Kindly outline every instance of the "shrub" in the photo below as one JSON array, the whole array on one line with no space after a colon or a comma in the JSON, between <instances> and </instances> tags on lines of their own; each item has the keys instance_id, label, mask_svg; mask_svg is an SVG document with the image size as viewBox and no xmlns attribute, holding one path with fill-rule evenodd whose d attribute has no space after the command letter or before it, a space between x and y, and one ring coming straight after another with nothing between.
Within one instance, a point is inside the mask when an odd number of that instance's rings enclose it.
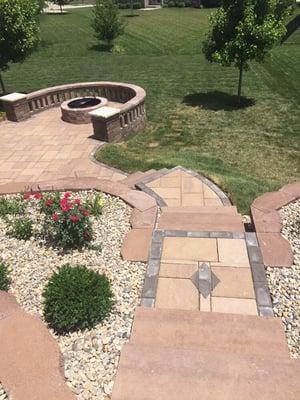
<instances>
[{"instance_id":1,"label":"shrub","mask_svg":"<svg viewBox=\"0 0 300 400\"><path fill-rule=\"evenodd\" d=\"M175 5L174 1L170 0L169 2L168 0L168 7L174 7Z\"/></svg>"},{"instance_id":2,"label":"shrub","mask_svg":"<svg viewBox=\"0 0 300 400\"><path fill-rule=\"evenodd\" d=\"M120 35L124 34L124 20L120 17L118 7L114 0L97 0L93 12L94 16L93 17L92 26L95 32L95 35L97 39L105 42L108 46L112 46L114 40Z\"/></svg>"},{"instance_id":3,"label":"shrub","mask_svg":"<svg viewBox=\"0 0 300 400\"><path fill-rule=\"evenodd\" d=\"M30 218L18 218L8 222L10 228L8 232L8 235L20 240L29 240L33 233L33 224Z\"/></svg>"},{"instance_id":4,"label":"shrub","mask_svg":"<svg viewBox=\"0 0 300 400\"><path fill-rule=\"evenodd\" d=\"M1 198L0 196L0 217L3 217L7 215L14 215L21 214L23 213L25 209L25 205L22 201L20 197L10 198L6 198L2 196Z\"/></svg>"},{"instance_id":5,"label":"shrub","mask_svg":"<svg viewBox=\"0 0 300 400\"><path fill-rule=\"evenodd\" d=\"M92 226L89 216L90 212L83 207L79 198L71 199L71 192L66 192L62 198L58 193L41 198L41 210L45 212L45 217L43 225L42 233L44 237L54 242L54 244L64 248L68 248L81 247L91 241L93 235Z\"/></svg>"},{"instance_id":6,"label":"shrub","mask_svg":"<svg viewBox=\"0 0 300 400\"><path fill-rule=\"evenodd\" d=\"M43 292L44 302L44 315L45 319L54 330L59 333L65 333L94 327L98 323L102 321L111 311L113 304L113 294L111 290L110 283L106 276L90 270L83 266L73 266L66 264L53 274L46 286Z\"/></svg>"},{"instance_id":7,"label":"shrub","mask_svg":"<svg viewBox=\"0 0 300 400\"><path fill-rule=\"evenodd\" d=\"M4 263L0 261L0 291L7 291L9 288L10 283L9 272L7 267Z\"/></svg>"}]
</instances>

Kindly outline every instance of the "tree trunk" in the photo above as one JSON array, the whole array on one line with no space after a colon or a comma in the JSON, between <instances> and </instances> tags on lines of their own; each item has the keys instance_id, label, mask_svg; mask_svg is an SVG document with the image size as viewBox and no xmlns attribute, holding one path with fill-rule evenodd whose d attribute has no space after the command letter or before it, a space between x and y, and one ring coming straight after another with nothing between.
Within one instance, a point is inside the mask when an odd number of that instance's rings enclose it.
<instances>
[{"instance_id":1,"label":"tree trunk","mask_svg":"<svg viewBox=\"0 0 300 400\"><path fill-rule=\"evenodd\" d=\"M238 92L238 105L242 104L241 103L241 91L242 85L243 69L243 64L241 63L239 67L239 75Z\"/></svg>"},{"instance_id":2,"label":"tree trunk","mask_svg":"<svg viewBox=\"0 0 300 400\"><path fill-rule=\"evenodd\" d=\"M0 83L3 95L4 94L6 93L6 91L3 79L0 71Z\"/></svg>"},{"instance_id":3,"label":"tree trunk","mask_svg":"<svg viewBox=\"0 0 300 400\"><path fill-rule=\"evenodd\" d=\"M60 3L60 10L61 14L63 12L62 8L62 5Z\"/></svg>"}]
</instances>

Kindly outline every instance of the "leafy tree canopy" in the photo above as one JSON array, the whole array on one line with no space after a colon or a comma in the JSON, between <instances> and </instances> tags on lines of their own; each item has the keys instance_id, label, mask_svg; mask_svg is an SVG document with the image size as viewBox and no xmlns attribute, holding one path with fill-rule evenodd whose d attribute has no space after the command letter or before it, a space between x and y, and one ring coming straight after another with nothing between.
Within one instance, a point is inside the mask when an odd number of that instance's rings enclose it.
<instances>
[{"instance_id":1,"label":"leafy tree canopy","mask_svg":"<svg viewBox=\"0 0 300 400\"><path fill-rule=\"evenodd\" d=\"M97 0L96 4L94 8L94 17L92 25L95 31L96 38L105 42L109 45L120 35L124 33L124 21L120 16L118 6L114 0Z\"/></svg>"},{"instance_id":2,"label":"leafy tree canopy","mask_svg":"<svg viewBox=\"0 0 300 400\"><path fill-rule=\"evenodd\" d=\"M30 53L34 49L38 42L38 33L39 31L37 13L38 15L38 4L36 1L28 0L0 0L0 71L7 69L9 67L9 63L23 61ZM5 91L4 85L2 79L0 79L3 92Z\"/></svg>"},{"instance_id":3,"label":"leafy tree canopy","mask_svg":"<svg viewBox=\"0 0 300 400\"><path fill-rule=\"evenodd\" d=\"M241 101L241 91L243 70L247 69L251 60L262 62L274 44L282 38L286 32L285 21L293 2L292 0L222 0L222 6L211 16L212 29L203 44L203 51L208 61L212 62L216 62L224 66L234 65L239 68L238 103Z\"/></svg>"}]
</instances>

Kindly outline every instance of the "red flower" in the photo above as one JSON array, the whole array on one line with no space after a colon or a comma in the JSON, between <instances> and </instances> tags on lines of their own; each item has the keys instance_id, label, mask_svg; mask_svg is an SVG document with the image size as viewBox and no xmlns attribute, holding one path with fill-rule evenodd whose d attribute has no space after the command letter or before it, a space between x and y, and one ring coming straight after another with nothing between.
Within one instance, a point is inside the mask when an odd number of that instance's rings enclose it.
<instances>
[{"instance_id":1,"label":"red flower","mask_svg":"<svg viewBox=\"0 0 300 400\"><path fill-rule=\"evenodd\" d=\"M64 198L60 200L60 206L63 212L67 212L73 207L68 203L68 199L66 198Z\"/></svg>"},{"instance_id":2,"label":"red flower","mask_svg":"<svg viewBox=\"0 0 300 400\"><path fill-rule=\"evenodd\" d=\"M42 198L42 194L38 192L34 194L34 198L37 200L40 200Z\"/></svg>"},{"instance_id":3,"label":"red flower","mask_svg":"<svg viewBox=\"0 0 300 400\"><path fill-rule=\"evenodd\" d=\"M79 205L81 204L81 202L79 198L77 198L74 200L74 204Z\"/></svg>"},{"instance_id":4,"label":"red flower","mask_svg":"<svg viewBox=\"0 0 300 400\"><path fill-rule=\"evenodd\" d=\"M28 193L24 193L23 196L23 200L27 200L31 198L31 194L27 192Z\"/></svg>"},{"instance_id":5,"label":"red flower","mask_svg":"<svg viewBox=\"0 0 300 400\"><path fill-rule=\"evenodd\" d=\"M58 221L59 219L59 217L58 212L57 214L56 212L52 214L52 217L53 221Z\"/></svg>"},{"instance_id":6,"label":"red flower","mask_svg":"<svg viewBox=\"0 0 300 400\"><path fill-rule=\"evenodd\" d=\"M72 221L73 222L77 222L78 221L78 217L75 215L71 215L71 217L70 217Z\"/></svg>"},{"instance_id":7,"label":"red flower","mask_svg":"<svg viewBox=\"0 0 300 400\"><path fill-rule=\"evenodd\" d=\"M90 215L89 211L85 210L82 210L84 216L89 216Z\"/></svg>"},{"instance_id":8,"label":"red flower","mask_svg":"<svg viewBox=\"0 0 300 400\"><path fill-rule=\"evenodd\" d=\"M45 206L51 207L53 204L53 200L51 199L47 199L44 204L45 204Z\"/></svg>"},{"instance_id":9,"label":"red flower","mask_svg":"<svg viewBox=\"0 0 300 400\"><path fill-rule=\"evenodd\" d=\"M71 195L71 192L66 192L64 195L64 199L68 199Z\"/></svg>"}]
</instances>

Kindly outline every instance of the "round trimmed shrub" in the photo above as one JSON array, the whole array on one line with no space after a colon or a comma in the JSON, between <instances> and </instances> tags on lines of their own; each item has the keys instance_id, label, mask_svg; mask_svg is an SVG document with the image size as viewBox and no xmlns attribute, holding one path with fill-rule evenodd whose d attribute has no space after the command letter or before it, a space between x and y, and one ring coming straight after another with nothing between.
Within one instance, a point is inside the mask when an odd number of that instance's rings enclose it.
<instances>
[{"instance_id":1,"label":"round trimmed shrub","mask_svg":"<svg viewBox=\"0 0 300 400\"><path fill-rule=\"evenodd\" d=\"M98 323L102 321L111 311L114 302L110 283L108 279L104 274L100 274L81 265L73 266L66 264L53 274L46 286L43 292L44 302L44 316L49 325L58 333L64 334L70 332L94 327Z\"/></svg>"},{"instance_id":2,"label":"round trimmed shrub","mask_svg":"<svg viewBox=\"0 0 300 400\"><path fill-rule=\"evenodd\" d=\"M0 261L0 291L7 291L9 288L10 283L9 272L7 267L4 263Z\"/></svg>"}]
</instances>

